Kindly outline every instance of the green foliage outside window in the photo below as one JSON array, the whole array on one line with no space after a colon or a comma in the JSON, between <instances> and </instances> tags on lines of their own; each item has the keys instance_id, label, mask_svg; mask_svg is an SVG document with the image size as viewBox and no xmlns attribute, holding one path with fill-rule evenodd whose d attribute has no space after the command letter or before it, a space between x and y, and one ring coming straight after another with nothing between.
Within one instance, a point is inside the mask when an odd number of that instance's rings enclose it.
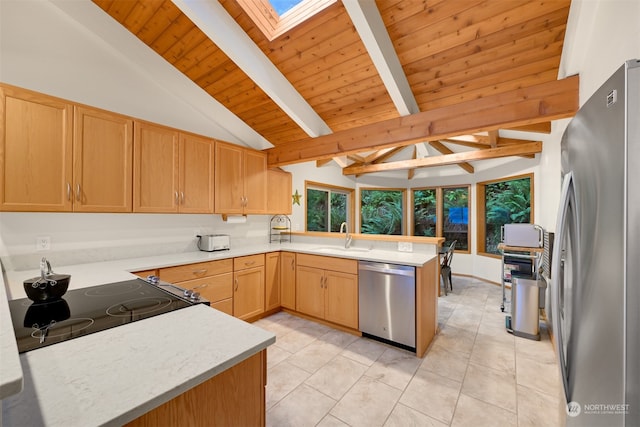
<instances>
[{"instance_id":1,"label":"green foliage outside window","mask_svg":"<svg viewBox=\"0 0 640 427\"><path fill-rule=\"evenodd\" d=\"M366 234L402 235L403 221L404 216L403 211L403 191L397 190L363 190L361 192L361 233Z\"/></svg>"},{"instance_id":2,"label":"green foliage outside window","mask_svg":"<svg viewBox=\"0 0 640 427\"><path fill-rule=\"evenodd\" d=\"M307 189L307 231L328 231L328 192L314 189Z\"/></svg>"},{"instance_id":3,"label":"green foliage outside window","mask_svg":"<svg viewBox=\"0 0 640 427\"><path fill-rule=\"evenodd\" d=\"M340 232L340 226L342 223L347 221L347 194L342 193L332 192L331 195L331 208L330 212L331 220L331 232Z\"/></svg>"},{"instance_id":4,"label":"green foliage outside window","mask_svg":"<svg viewBox=\"0 0 640 427\"><path fill-rule=\"evenodd\" d=\"M501 240L501 228L504 224L515 223L529 223L531 219L531 179L529 177L518 179L498 182L485 185L485 252L495 254L499 254L497 247Z\"/></svg>"},{"instance_id":5,"label":"green foliage outside window","mask_svg":"<svg viewBox=\"0 0 640 427\"><path fill-rule=\"evenodd\" d=\"M326 190L307 188L307 231L330 232L339 232L341 223L347 221L347 205L348 195L344 193Z\"/></svg>"},{"instance_id":6,"label":"green foliage outside window","mask_svg":"<svg viewBox=\"0 0 640 427\"><path fill-rule=\"evenodd\" d=\"M437 207L436 190L434 189L413 190L414 210L414 236L420 236L435 237L436 233Z\"/></svg>"}]
</instances>

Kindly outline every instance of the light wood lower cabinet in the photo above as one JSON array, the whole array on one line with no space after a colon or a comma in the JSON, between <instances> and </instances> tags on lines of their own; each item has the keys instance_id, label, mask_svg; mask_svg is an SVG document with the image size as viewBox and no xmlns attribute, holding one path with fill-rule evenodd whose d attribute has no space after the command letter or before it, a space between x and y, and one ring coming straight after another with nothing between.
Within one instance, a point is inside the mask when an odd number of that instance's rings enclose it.
<instances>
[{"instance_id":1,"label":"light wood lower cabinet","mask_svg":"<svg viewBox=\"0 0 640 427\"><path fill-rule=\"evenodd\" d=\"M265 418L266 354L266 349L243 361L199 385L189 390L125 425L132 427L146 427L165 426L169 427L188 426L200 427L221 426L265 426Z\"/></svg>"},{"instance_id":2,"label":"light wood lower cabinet","mask_svg":"<svg viewBox=\"0 0 640 427\"><path fill-rule=\"evenodd\" d=\"M220 260L197 263L159 269L158 275L160 279L177 285L185 289L194 289L201 294L202 297L210 301L212 307L233 316L233 259Z\"/></svg>"},{"instance_id":3,"label":"light wood lower cabinet","mask_svg":"<svg viewBox=\"0 0 640 427\"><path fill-rule=\"evenodd\" d=\"M281 281L281 266L280 264L281 252L270 252L265 255L265 311L273 310L279 308L281 305L280 285Z\"/></svg>"},{"instance_id":4,"label":"light wood lower cabinet","mask_svg":"<svg viewBox=\"0 0 640 427\"><path fill-rule=\"evenodd\" d=\"M233 286L233 312L235 317L245 320L258 316L264 312L265 302L265 258L264 254L233 258L234 271Z\"/></svg>"},{"instance_id":5,"label":"light wood lower cabinet","mask_svg":"<svg viewBox=\"0 0 640 427\"><path fill-rule=\"evenodd\" d=\"M301 254L297 254L296 284L296 307L299 312L343 326L354 329L358 329L358 288L357 261L339 258Z\"/></svg>"},{"instance_id":6,"label":"light wood lower cabinet","mask_svg":"<svg viewBox=\"0 0 640 427\"><path fill-rule=\"evenodd\" d=\"M281 306L292 310L296 310L296 253L292 252L281 252L280 259L280 290Z\"/></svg>"}]
</instances>

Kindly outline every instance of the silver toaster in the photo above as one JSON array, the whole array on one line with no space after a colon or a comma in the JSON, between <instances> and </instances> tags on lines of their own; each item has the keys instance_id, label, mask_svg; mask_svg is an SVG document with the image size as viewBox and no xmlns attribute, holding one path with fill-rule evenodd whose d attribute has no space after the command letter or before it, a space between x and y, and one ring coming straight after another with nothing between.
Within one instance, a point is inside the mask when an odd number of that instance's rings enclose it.
<instances>
[{"instance_id":1,"label":"silver toaster","mask_svg":"<svg viewBox=\"0 0 640 427\"><path fill-rule=\"evenodd\" d=\"M207 235L197 235L198 240L197 242L197 246L199 250L209 252L226 250L230 250L230 236L225 234L209 234Z\"/></svg>"}]
</instances>

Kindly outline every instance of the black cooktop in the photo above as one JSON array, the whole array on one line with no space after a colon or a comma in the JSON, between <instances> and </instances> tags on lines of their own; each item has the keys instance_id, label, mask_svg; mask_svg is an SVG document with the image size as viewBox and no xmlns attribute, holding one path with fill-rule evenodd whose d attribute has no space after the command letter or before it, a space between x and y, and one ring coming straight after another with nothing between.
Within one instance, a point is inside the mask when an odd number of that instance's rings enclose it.
<instances>
[{"instance_id":1,"label":"black cooktop","mask_svg":"<svg viewBox=\"0 0 640 427\"><path fill-rule=\"evenodd\" d=\"M60 300L43 303L36 303L26 298L8 301L19 351L21 353L147 318L193 305L194 304L141 279L134 279L126 281L112 283L68 291Z\"/></svg>"}]
</instances>

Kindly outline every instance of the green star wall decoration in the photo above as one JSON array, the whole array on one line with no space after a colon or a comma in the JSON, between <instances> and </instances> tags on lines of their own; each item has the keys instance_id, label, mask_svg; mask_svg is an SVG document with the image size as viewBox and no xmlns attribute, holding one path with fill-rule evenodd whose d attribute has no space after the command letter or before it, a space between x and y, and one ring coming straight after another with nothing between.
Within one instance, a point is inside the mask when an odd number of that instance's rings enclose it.
<instances>
[{"instance_id":1,"label":"green star wall decoration","mask_svg":"<svg viewBox=\"0 0 640 427\"><path fill-rule=\"evenodd\" d=\"M293 201L293 205L294 204L300 205L300 202L301 196L298 191L297 188L295 192L292 196Z\"/></svg>"}]
</instances>

